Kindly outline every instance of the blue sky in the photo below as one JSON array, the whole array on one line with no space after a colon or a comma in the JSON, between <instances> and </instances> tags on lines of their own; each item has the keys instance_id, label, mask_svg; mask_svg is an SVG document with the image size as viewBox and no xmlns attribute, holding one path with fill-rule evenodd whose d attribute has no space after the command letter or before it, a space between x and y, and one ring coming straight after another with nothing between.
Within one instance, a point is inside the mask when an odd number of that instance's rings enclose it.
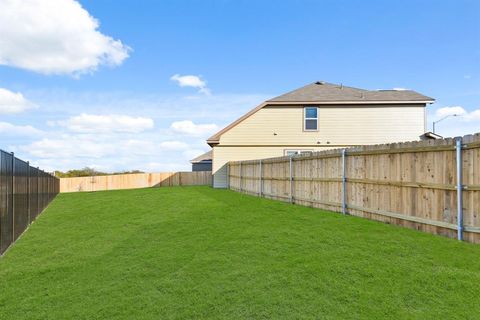
<instances>
[{"instance_id":1,"label":"blue sky","mask_svg":"<svg viewBox=\"0 0 480 320\"><path fill-rule=\"evenodd\" d=\"M8 35L0 40L0 111L3 97L4 110L0 115L0 148L14 151L21 157L50 170L93 166L107 171L137 169L152 171L189 169L188 159L208 149L205 138L266 99L319 79L368 89L409 88L435 98L437 102L428 108L429 122L448 114L461 113L462 117L450 118L438 124L437 133L449 136L480 132L480 90L480 1L111 1L101 0L79 1L81 7L73 0L32 0L15 7L7 1L0 6L0 33Z\"/></svg>"}]
</instances>

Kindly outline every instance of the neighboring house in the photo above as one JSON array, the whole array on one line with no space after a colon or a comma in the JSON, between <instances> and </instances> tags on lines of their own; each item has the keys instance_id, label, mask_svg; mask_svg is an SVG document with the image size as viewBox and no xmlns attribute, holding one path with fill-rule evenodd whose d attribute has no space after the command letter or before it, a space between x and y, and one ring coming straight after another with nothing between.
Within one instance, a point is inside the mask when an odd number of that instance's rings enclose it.
<instances>
[{"instance_id":1,"label":"neighboring house","mask_svg":"<svg viewBox=\"0 0 480 320\"><path fill-rule=\"evenodd\" d=\"M212 171L212 150L209 151L191 160L190 161L192 165L192 171Z\"/></svg>"},{"instance_id":2,"label":"neighboring house","mask_svg":"<svg viewBox=\"0 0 480 320\"><path fill-rule=\"evenodd\" d=\"M420 140L434 140L443 139L444 137L440 135L436 134L432 132L425 132L424 134L420 136Z\"/></svg>"},{"instance_id":3,"label":"neighboring house","mask_svg":"<svg viewBox=\"0 0 480 320\"><path fill-rule=\"evenodd\" d=\"M230 161L258 159L318 151L334 148L340 148L352 146L418 140L426 130L426 105L434 102L434 99L410 90L366 90L319 81L266 101L208 139L207 143L213 147L213 161L214 187L222 188L227 187L227 171L226 164Z\"/></svg>"}]
</instances>

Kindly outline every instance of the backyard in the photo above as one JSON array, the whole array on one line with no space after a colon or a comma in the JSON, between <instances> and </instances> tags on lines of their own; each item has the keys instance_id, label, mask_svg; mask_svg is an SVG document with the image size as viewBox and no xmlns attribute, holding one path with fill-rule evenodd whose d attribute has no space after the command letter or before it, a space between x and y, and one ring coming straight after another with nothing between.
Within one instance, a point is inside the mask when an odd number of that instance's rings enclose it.
<instances>
[{"instance_id":1,"label":"backyard","mask_svg":"<svg viewBox=\"0 0 480 320\"><path fill-rule=\"evenodd\" d=\"M474 319L480 314L480 246L358 218L206 187L166 187L157 188L87 193L60 194L0 260L0 319L260 319L334 319L399 319Z\"/></svg>"}]
</instances>

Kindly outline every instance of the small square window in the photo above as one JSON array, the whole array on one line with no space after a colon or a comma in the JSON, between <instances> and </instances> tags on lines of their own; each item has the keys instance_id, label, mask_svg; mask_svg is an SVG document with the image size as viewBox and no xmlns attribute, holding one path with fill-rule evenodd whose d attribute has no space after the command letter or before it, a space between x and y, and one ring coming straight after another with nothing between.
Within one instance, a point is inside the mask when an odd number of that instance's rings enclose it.
<instances>
[{"instance_id":1,"label":"small square window","mask_svg":"<svg viewBox=\"0 0 480 320\"><path fill-rule=\"evenodd\" d=\"M317 131L318 129L318 111L317 107L305 107L304 110L304 130L309 131Z\"/></svg>"}]
</instances>

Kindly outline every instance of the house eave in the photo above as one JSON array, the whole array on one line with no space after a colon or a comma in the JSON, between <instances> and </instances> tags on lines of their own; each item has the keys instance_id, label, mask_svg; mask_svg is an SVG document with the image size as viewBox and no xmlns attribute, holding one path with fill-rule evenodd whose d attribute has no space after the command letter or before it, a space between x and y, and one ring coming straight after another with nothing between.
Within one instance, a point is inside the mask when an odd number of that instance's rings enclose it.
<instances>
[{"instance_id":1,"label":"house eave","mask_svg":"<svg viewBox=\"0 0 480 320\"><path fill-rule=\"evenodd\" d=\"M378 104L392 104L396 105L407 104L430 104L436 102L433 98L432 100L407 100L403 101L395 100L396 101L390 100L383 101L378 100L352 101L347 101L349 100L343 101L273 101L267 100L265 105L356 105L360 104L362 105L369 104L367 105Z\"/></svg>"},{"instance_id":2,"label":"house eave","mask_svg":"<svg viewBox=\"0 0 480 320\"><path fill-rule=\"evenodd\" d=\"M207 140L207 144L213 148L215 146L219 144L219 140Z\"/></svg>"}]
</instances>

